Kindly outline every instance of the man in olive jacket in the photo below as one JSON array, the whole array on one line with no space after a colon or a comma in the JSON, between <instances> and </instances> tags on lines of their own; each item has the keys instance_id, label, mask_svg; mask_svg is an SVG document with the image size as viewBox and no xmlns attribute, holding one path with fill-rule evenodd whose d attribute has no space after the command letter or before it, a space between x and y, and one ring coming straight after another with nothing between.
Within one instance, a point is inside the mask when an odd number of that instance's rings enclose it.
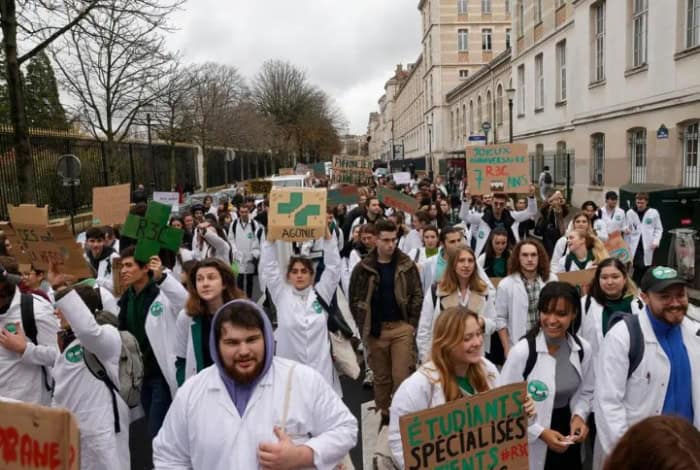
<instances>
[{"instance_id":1,"label":"man in olive jacket","mask_svg":"<svg viewBox=\"0 0 700 470\"><path fill-rule=\"evenodd\" d=\"M397 227L391 222L382 220L376 223L378 235L376 246L354 269L351 276L349 292L351 310L360 330L368 355L369 365L374 372L374 391L376 407L382 412L382 425L388 424L391 397L401 383L405 379L416 369L416 352L414 338L422 307L423 295L420 277L415 263L406 255L397 249Z\"/></svg>"}]
</instances>

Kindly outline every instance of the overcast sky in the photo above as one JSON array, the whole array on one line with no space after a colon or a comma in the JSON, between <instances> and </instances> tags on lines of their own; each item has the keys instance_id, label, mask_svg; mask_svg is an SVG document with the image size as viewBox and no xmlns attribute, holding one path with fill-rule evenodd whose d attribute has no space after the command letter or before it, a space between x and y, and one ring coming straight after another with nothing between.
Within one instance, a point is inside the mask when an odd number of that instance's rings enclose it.
<instances>
[{"instance_id":1,"label":"overcast sky","mask_svg":"<svg viewBox=\"0 0 700 470\"><path fill-rule=\"evenodd\" d=\"M183 10L173 16L173 21L178 30L169 39L170 48L182 51L185 63L198 63L212 61L233 65L248 79L253 78L267 58L286 60L305 70L309 80L333 97L348 121L350 133L361 134L366 132L369 112L377 110L377 102L383 92L384 83L391 77L396 64L414 62L420 52L420 17L415 0L188 0Z\"/></svg>"}]
</instances>

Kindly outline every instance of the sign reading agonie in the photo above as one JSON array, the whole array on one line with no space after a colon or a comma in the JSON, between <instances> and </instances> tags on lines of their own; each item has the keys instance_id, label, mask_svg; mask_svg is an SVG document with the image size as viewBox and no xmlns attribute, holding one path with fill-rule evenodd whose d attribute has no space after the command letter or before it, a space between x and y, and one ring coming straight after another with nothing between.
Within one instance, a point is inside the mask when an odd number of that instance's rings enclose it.
<instances>
[{"instance_id":1,"label":"sign reading agonie","mask_svg":"<svg viewBox=\"0 0 700 470\"><path fill-rule=\"evenodd\" d=\"M450 468L527 470L529 466L528 459L528 419L523 408L526 395L526 382L521 382L495 389L432 408L400 417L400 431L402 440L405 468L413 470L425 469Z\"/></svg>"},{"instance_id":2,"label":"sign reading agonie","mask_svg":"<svg viewBox=\"0 0 700 470\"><path fill-rule=\"evenodd\" d=\"M529 191L530 178L529 180L530 169L529 158L526 144L500 144L499 145L471 146L466 148L466 153L468 180L468 184L472 194L480 195L495 192L525 193Z\"/></svg>"},{"instance_id":3,"label":"sign reading agonie","mask_svg":"<svg viewBox=\"0 0 700 470\"><path fill-rule=\"evenodd\" d=\"M270 202L268 220L268 230L267 239L272 240L297 241L316 240L325 236L327 221L326 211L327 201L326 188L317 189L313 188L279 188L273 188L270 194Z\"/></svg>"}]
</instances>

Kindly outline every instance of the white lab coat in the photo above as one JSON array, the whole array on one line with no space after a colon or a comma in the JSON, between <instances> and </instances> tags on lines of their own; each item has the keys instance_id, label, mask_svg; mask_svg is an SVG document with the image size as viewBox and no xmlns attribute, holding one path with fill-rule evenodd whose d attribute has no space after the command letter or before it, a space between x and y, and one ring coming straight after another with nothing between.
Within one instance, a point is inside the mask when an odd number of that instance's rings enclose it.
<instances>
[{"instance_id":1,"label":"white lab coat","mask_svg":"<svg viewBox=\"0 0 700 470\"><path fill-rule=\"evenodd\" d=\"M460 217L466 222L472 224L471 231L472 235L477 237L476 247L475 251L477 256L482 252L488 239L491 230L490 226L483 221L483 213L472 212L468 210L468 203L463 202L460 211ZM510 214L516 222L523 222L528 220L537 216L537 206L536 199L528 197L528 206L526 210L520 211L510 210ZM517 228L514 224L510 228L514 235L518 240Z\"/></svg>"},{"instance_id":2,"label":"white lab coat","mask_svg":"<svg viewBox=\"0 0 700 470\"><path fill-rule=\"evenodd\" d=\"M263 244L261 263L262 275L266 280L266 286L277 309L278 327L275 333L277 344L276 352L278 356L297 361L307 365L318 371L337 392L342 393L340 383L332 361L327 325L327 314L318 301L314 289L310 287L300 293L283 278L275 254L274 244L266 241ZM332 236L330 240L323 240L323 248L325 268L318 283L313 287L329 306L339 283L341 263L336 237Z\"/></svg>"},{"instance_id":3,"label":"white lab coat","mask_svg":"<svg viewBox=\"0 0 700 470\"><path fill-rule=\"evenodd\" d=\"M341 260L341 268L342 270L340 283L342 288L346 295L349 293L349 289L350 279L353 271L356 266L362 259L357 249L353 249L347 259Z\"/></svg>"},{"instance_id":4,"label":"white lab coat","mask_svg":"<svg viewBox=\"0 0 700 470\"><path fill-rule=\"evenodd\" d=\"M534 400L536 411L536 418L530 421L528 429L529 453L529 469L534 470L544 469L547 450L547 446L544 441L539 438L543 431L550 428L556 389L556 359L549 353L544 335L541 330L536 339L537 360L527 379L529 384L536 380L545 384L548 392L545 400L541 401ZM570 408L572 416L579 415L585 422L591 411L594 389L594 364L592 351L590 345L580 337L584 353L582 363L579 358L580 347L571 336L567 334L567 339L571 352L569 358L581 379L580 385L570 400ZM523 381L523 375L529 351L527 340L523 338L512 349L502 369L498 382L498 386L506 385Z\"/></svg>"},{"instance_id":5,"label":"white lab coat","mask_svg":"<svg viewBox=\"0 0 700 470\"><path fill-rule=\"evenodd\" d=\"M631 209L627 212L627 222L630 233L624 237L630 249L631 255L633 258L641 238L644 253L644 266L652 266L654 249L652 243L659 247L663 233L663 228L659 213L656 209L648 208L643 217L643 221L640 221L636 212Z\"/></svg>"},{"instance_id":6,"label":"white lab coat","mask_svg":"<svg viewBox=\"0 0 700 470\"><path fill-rule=\"evenodd\" d=\"M424 296L429 294L432 284L441 281L441 278L436 278L437 264L438 260L442 255L442 249L437 254L429 258L427 258L421 266L419 270L421 277L422 285ZM485 272L482 266L478 265L477 261L477 271L480 277L487 285L490 298L495 298L496 289L490 279Z\"/></svg>"},{"instance_id":7,"label":"white lab coat","mask_svg":"<svg viewBox=\"0 0 700 470\"><path fill-rule=\"evenodd\" d=\"M208 230L204 235L204 242L201 248L199 246L199 242L200 238L199 234L199 230L195 230L192 245L195 259L199 260L203 260L210 257L218 258L228 265L231 265L231 259L236 259L238 255L235 251L235 247L232 247L228 240L220 238L217 233ZM230 252L234 249L233 253Z\"/></svg>"},{"instance_id":8,"label":"white lab coat","mask_svg":"<svg viewBox=\"0 0 700 470\"><path fill-rule=\"evenodd\" d=\"M581 270L575 262L571 261L568 272L566 268L566 261L568 254L568 252L566 256L560 257L556 266L553 266L551 272L555 274L570 272L576 272ZM585 264L584 270L595 268L595 260L590 260Z\"/></svg>"},{"instance_id":9,"label":"white lab coat","mask_svg":"<svg viewBox=\"0 0 700 470\"><path fill-rule=\"evenodd\" d=\"M528 323L528 299L526 289L521 277L520 273L515 273L502 279L497 288L495 300L497 330L507 328L511 345L515 344L520 338L526 334ZM538 275L538 281L543 285L549 282L558 281L556 274L550 274L549 280L544 281Z\"/></svg>"},{"instance_id":10,"label":"white lab coat","mask_svg":"<svg viewBox=\"0 0 700 470\"><path fill-rule=\"evenodd\" d=\"M398 248L406 254L410 256L410 252L423 247L423 242L421 233L415 229L411 229L408 234L402 237L398 244Z\"/></svg>"},{"instance_id":11,"label":"white lab coat","mask_svg":"<svg viewBox=\"0 0 700 470\"><path fill-rule=\"evenodd\" d=\"M98 325L94 317L77 293L72 291L56 302L77 338L67 346L62 354L56 354L52 375L56 381L52 406L66 408L76 417L80 434L80 470L130 470L129 435L129 408L117 392L116 394L120 426L120 433L115 432L111 393L105 383L97 379L85 365L82 347L95 354L104 366L107 373L115 385L119 387L119 364L122 342L118 330L110 325Z\"/></svg>"},{"instance_id":12,"label":"white lab coat","mask_svg":"<svg viewBox=\"0 0 700 470\"><path fill-rule=\"evenodd\" d=\"M600 239L604 244L608 239L609 237L607 229L607 224L600 218L596 218L593 222L593 230L598 239ZM573 220L569 221L565 234L569 234L573 229ZM563 237L566 238L566 236Z\"/></svg>"},{"instance_id":13,"label":"white lab coat","mask_svg":"<svg viewBox=\"0 0 700 470\"><path fill-rule=\"evenodd\" d=\"M423 362L427 360L432 346L433 332L435 323L443 310L440 305L446 309L459 306L458 293L445 294L438 285L436 291L437 301L433 304L432 291L425 293L420 317L416 334L416 339L419 361ZM467 308L485 318L484 351L489 353L491 336L496 330L496 318L493 295L488 295L488 287L485 297L475 292L470 292Z\"/></svg>"},{"instance_id":14,"label":"white lab coat","mask_svg":"<svg viewBox=\"0 0 700 470\"><path fill-rule=\"evenodd\" d=\"M250 219L248 223L244 223L239 219L231 223L230 231L228 237L231 247L235 245L241 274L251 274L255 272L255 267L254 260L260 258L260 240L262 240L264 235L262 226L258 223ZM260 232L260 239L258 239L258 232Z\"/></svg>"},{"instance_id":15,"label":"white lab coat","mask_svg":"<svg viewBox=\"0 0 700 470\"><path fill-rule=\"evenodd\" d=\"M402 416L446 404L439 373L432 362L427 362L405 380L401 384L395 393L390 407L389 444L395 463L400 469L404 469L404 462L402 442L399 423L401 415ZM499 375L497 367L486 359L482 357L482 364L486 373L489 388L495 388Z\"/></svg>"},{"instance_id":16,"label":"white lab coat","mask_svg":"<svg viewBox=\"0 0 700 470\"><path fill-rule=\"evenodd\" d=\"M603 320L602 316L603 310L603 306L597 302L595 298L590 297L590 304L587 311L585 307L588 295L584 295L581 299L581 323L578 332L579 335L586 339L591 346L594 356L599 356L602 347L604 338L602 324ZM631 303L633 314L638 314L643 311L644 305L641 299L635 297Z\"/></svg>"},{"instance_id":17,"label":"white lab coat","mask_svg":"<svg viewBox=\"0 0 700 470\"><path fill-rule=\"evenodd\" d=\"M550 261L550 268L551 272L556 272L559 268L559 263L560 259L564 258L568 252L568 245L567 234L558 239L555 245Z\"/></svg>"},{"instance_id":18,"label":"white lab coat","mask_svg":"<svg viewBox=\"0 0 700 470\"><path fill-rule=\"evenodd\" d=\"M25 352L21 356L0 346L0 395L25 402L49 406L51 399L50 394L46 387L41 365L52 363L58 349L57 342L57 333L59 329L59 323L53 312L51 304L41 297L34 295L34 313L37 330L38 346L28 340ZM21 292L15 287L15 294L6 313L0 315L0 328L14 328L15 323L22 324L21 313ZM51 374L49 366L47 373Z\"/></svg>"},{"instance_id":19,"label":"white lab coat","mask_svg":"<svg viewBox=\"0 0 700 470\"><path fill-rule=\"evenodd\" d=\"M287 385L293 361L275 357L270 368L257 384L242 416L238 412L222 380L217 366L213 365L186 382L175 397L160 431L153 443L153 462L156 470L228 470L232 468L259 469L258 450L260 444L279 442L273 431L273 426L283 426L295 444L308 446L314 451L314 465L319 469L333 469L356 444L358 427L357 420L338 396L320 375L309 367L297 363L293 370L286 423L282 422Z\"/></svg>"},{"instance_id":20,"label":"white lab coat","mask_svg":"<svg viewBox=\"0 0 700 470\"><path fill-rule=\"evenodd\" d=\"M624 233L627 228L627 219L624 212L621 208L617 207L615 209L612 213L608 212L607 207L603 207L598 210L600 219L605 223L608 234L615 232L619 232Z\"/></svg>"},{"instance_id":21,"label":"white lab coat","mask_svg":"<svg viewBox=\"0 0 700 470\"><path fill-rule=\"evenodd\" d=\"M598 436L604 454L609 454L623 435L631 426L647 417L661 414L665 400L671 365L662 347L658 342L645 309L638 317L644 340L644 355L638 367L629 379L627 378L629 366L628 355L630 340L629 332L623 321L614 325L605 337L599 356L596 374L596 391L594 406ZM693 380L692 395L694 414L694 426L700 430L700 386L697 379L700 375L700 339L698 326L685 317L681 325L683 341L687 351Z\"/></svg>"},{"instance_id":22,"label":"white lab coat","mask_svg":"<svg viewBox=\"0 0 700 470\"><path fill-rule=\"evenodd\" d=\"M112 292L113 292L113 263L116 258L119 258L119 254L115 252L98 263L98 267L96 275L96 283L100 286ZM89 259L86 253L84 257L87 263L89 264Z\"/></svg>"}]
</instances>

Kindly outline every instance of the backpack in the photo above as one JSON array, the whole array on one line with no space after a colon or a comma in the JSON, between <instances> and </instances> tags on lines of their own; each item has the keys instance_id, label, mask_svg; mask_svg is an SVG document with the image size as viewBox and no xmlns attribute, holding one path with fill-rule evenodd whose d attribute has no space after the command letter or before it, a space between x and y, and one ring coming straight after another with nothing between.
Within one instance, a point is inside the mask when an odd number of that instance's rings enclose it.
<instances>
[{"instance_id":1,"label":"backpack","mask_svg":"<svg viewBox=\"0 0 700 470\"><path fill-rule=\"evenodd\" d=\"M262 232L263 231L262 227L258 227L254 220L252 218L250 221L251 227L257 238L259 242L261 242ZM230 229L233 234L235 240L236 235L236 231L238 220L238 219L234 220Z\"/></svg>"},{"instance_id":2,"label":"backpack","mask_svg":"<svg viewBox=\"0 0 700 470\"><path fill-rule=\"evenodd\" d=\"M329 306L314 287L314 291L316 295L316 299L324 310L328 313L327 326L329 332L339 334L350 340L354 338L354 334L351 328L345 320L339 308L337 301L337 292L334 293Z\"/></svg>"},{"instance_id":3,"label":"backpack","mask_svg":"<svg viewBox=\"0 0 700 470\"><path fill-rule=\"evenodd\" d=\"M549 185L553 183L553 179L551 173L548 171L547 170L544 174L544 184L545 184Z\"/></svg>"},{"instance_id":4,"label":"backpack","mask_svg":"<svg viewBox=\"0 0 700 470\"><path fill-rule=\"evenodd\" d=\"M25 335L33 344L38 345L38 331L34 311L34 299L32 294L22 293L20 299L20 303L22 327L25 333ZM41 366L44 385L47 391L51 392L53 389L53 385L48 372L45 366Z\"/></svg>"},{"instance_id":5,"label":"backpack","mask_svg":"<svg viewBox=\"0 0 700 470\"><path fill-rule=\"evenodd\" d=\"M421 252L420 248L417 248L414 257L413 261L417 264L420 258Z\"/></svg>"},{"instance_id":6,"label":"backpack","mask_svg":"<svg viewBox=\"0 0 700 470\"><path fill-rule=\"evenodd\" d=\"M536 363L538 355L536 349L536 337L527 336L528 351L528 355L523 373L523 379L526 381ZM572 336L576 343L580 348L578 352L580 362L582 363L584 358L584 352L581 340L578 336L574 334Z\"/></svg>"},{"instance_id":7,"label":"backpack","mask_svg":"<svg viewBox=\"0 0 700 470\"><path fill-rule=\"evenodd\" d=\"M120 433L120 427L116 396L118 392L130 408L139 405L144 372L142 356L138 342L134 336L127 331L119 330L121 341L121 351L119 363L119 388L115 385L106 372L105 367L94 353L84 349L84 361L89 371L99 380L105 383L111 394L115 425L115 431ZM111 325L118 329L118 318L113 314L104 310L100 310L95 313L95 319L99 325Z\"/></svg>"},{"instance_id":8,"label":"backpack","mask_svg":"<svg viewBox=\"0 0 700 470\"><path fill-rule=\"evenodd\" d=\"M637 315L624 312L616 312L611 315L608 324L608 332L618 322L623 321L628 329L630 340L630 344L628 354L628 359L629 363L627 375L628 380L641 363L644 353L645 345L640 323Z\"/></svg>"}]
</instances>

